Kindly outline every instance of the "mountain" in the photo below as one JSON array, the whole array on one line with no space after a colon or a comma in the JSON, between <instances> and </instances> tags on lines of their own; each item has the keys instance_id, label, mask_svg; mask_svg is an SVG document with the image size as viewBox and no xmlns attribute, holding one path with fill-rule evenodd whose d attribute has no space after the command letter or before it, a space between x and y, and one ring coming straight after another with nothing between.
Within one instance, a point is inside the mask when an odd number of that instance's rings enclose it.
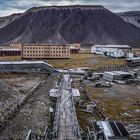
<instances>
[{"instance_id":1,"label":"mountain","mask_svg":"<svg viewBox=\"0 0 140 140\"><path fill-rule=\"evenodd\" d=\"M131 11L127 12L117 13L118 17L119 16L125 21L129 23L133 24L138 27L140 28L140 11Z\"/></svg>"},{"instance_id":2,"label":"mountain","mask_svg":"<svg viewBox=\"0 0 140 140\"><path fill-rule=\"evenodd\" d=\"M4 17L0 17L0 28L2 28L10 23L19 17L21 14L12 14L12 15Z\"/></svg>"},{"instance_id":3,"label":"mountain","mask_svg":"<svg viewBox=\"0 0 140 140\"><path fill-rule=\"evenodd\" d=\"M35 7L28 10L24 13L20 15L11 22L1 28L0 29L0 44L6 44L14 42L27 43L38 43L59 44L71 43L94 44L121 44L140 45L140 29L132 24L128 23L123 20L117 15L108 10L102 6L88 6L76 5L74 6L65 6Z\"/></svg>"}]
</instances>

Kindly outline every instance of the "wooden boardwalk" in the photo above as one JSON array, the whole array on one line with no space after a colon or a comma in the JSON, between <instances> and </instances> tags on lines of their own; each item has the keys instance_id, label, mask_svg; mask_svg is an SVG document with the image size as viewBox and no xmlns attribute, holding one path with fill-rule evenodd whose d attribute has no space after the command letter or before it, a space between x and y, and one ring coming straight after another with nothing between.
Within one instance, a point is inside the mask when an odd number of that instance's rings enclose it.
<instances>
[{"instance_id":1,"label":"wooden boardwalk","mask_svg":"<svg viewBox=\"0 0 140 140\"><path fill-rule=\"evenodd\" d=\"M56 136L53 140L80 140L80 132L78 123L76 115L75 108L73 100L73 98L71 90L71 83L69 75L64 75L60 83L59 90L60 95L57 99L57 112L55 118L56 121L55 124L56 125L54 131L56 131L57 135Z\"/></svg>"}]
</instances>

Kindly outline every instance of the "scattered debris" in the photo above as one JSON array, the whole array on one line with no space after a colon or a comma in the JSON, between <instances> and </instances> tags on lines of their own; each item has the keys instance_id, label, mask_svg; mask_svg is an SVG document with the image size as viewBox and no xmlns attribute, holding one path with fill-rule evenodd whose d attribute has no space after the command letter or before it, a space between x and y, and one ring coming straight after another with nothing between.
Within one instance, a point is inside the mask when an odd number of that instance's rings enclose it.
<instances>
[{"instance_id":1,"label":"scattered debris","mask_svg":"<svg viewBox=\"0 0 140 140\"><path fill-rule=\"evenodd\" d=\"M137 101L133 104L136 105L140 106L140 101Z\"/></svg>"},{"instance_id":2,"label":"scattered debris","mask_svg":"<svg viewBox=\"0 0 140 140\"><path fill-rule=\"evenodd\" d=\"M100 88L104 87L109 88L113 85L111 83L102 81L103 82L97 82L95 83L95 87L100 87Z\"/></svg>"},{"instance_id":3,"label":"scattered debris","mask_svg":"<svg viewBox=\"0 0 140 140\"><path fill-rule=\"evenodd\" d=\"M130 139L131 138L135 140L140 140L140 125L135 125L129 124L127 127L127 129L130 135Z\"/></svg>"},{"instance_id":4,"label":"scattered debris","mask_svg":"<svg viewBox=\"0 0 140 140\"><path fill-rule=\"evenodd\" d=\"M107 140L118 139L118 140L122 139L124 140L128 140L129 136L129 134L124 125L122 122L110 121L95 121L97 122L93 122L93 128L95 132L94 137L95 135L95 140L98 140L99 135L101 139L105 139L104 138Z\"/></svg>"},{"instance_id":5,"label":"scattered debris","mask_svg":"<svg viewBox=\"0 0 140 140\"><path fill-rule=\"evenodd\" d=\"M91 113L93 113L94 108L96 107L96 104L88 104L86 110L86 112Z\"/></svg>"},{"instance_id":6,"label":"scattered debris","mask_svg":"<svg viewBox=\"0 0 140 140\"><path fill-rule=\"evenodd\" d=\"M114 80L115 83L120 84L126 84L126 82L121 80Z\"/></svg>"}]
</instances>

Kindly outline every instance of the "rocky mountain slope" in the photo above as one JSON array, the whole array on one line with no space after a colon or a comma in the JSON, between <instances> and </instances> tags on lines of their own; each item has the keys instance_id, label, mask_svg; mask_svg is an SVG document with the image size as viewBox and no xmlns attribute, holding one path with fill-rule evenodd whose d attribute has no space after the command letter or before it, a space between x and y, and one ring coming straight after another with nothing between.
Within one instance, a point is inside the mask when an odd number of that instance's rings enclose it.
<instances>
[{"instance_id":1,"label":"rocky mountain slope","mask_svg":"<svg viewBox=\"0 0 140 140\"><path fill-rule=\"evenodd\" d=\"M12 42L31 43L37 43L62 44L68 43L97 44L131 44L135 45L140 44L140 29L122 20L120 17L106 9L102 6L81 6L77 5L75 6L62 6L42 7L32 8L27 11L11 22L2 28L0 30L0 44L7 44Z\"/></svg>"},{"instance_id":2,"label":"rocky mountain slope","mask_svg":"<svg viewBox=\"0 0 140 140\"><path fill-rule=\"evenodd\" d=\"M125 21L129 23L134 24L136 26L140 28L140 11L129 11L131 12L117 13L118 17L119 16Z\"/></svg>"},{"instance_id":3,"label":"rocky mountain slope","mask_svg":"<svg viewBox=\"0 0 140 140\"><path fill-rule=\"evenodd\" d=\"M10 23L19 17L20 17L21 14L12 14L12 15L4 17L0 17L0 28L2 28Z\"/></svg>"}]
</instances>

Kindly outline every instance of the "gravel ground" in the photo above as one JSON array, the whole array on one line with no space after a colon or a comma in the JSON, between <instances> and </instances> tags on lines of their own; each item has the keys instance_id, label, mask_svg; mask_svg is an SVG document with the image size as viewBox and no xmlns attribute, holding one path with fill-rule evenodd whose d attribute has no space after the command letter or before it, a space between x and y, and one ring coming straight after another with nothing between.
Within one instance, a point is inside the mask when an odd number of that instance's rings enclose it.
<instances>
[{"instance_id":1,"label":"gravel ground","mask_svg":"<svg viewBox=\"0 0 140 140\"><path fill-rule=\"evenodd\" d=\"M53 76L49 76L45 82L43 82L43 83L30 99L24 107L22 107L19 113L15 115L15 117L10 123L0 134L0 140L24 140L29 130L31 129L33 132L41 134L44 131L47 124L48 126L50 117L49 108L51 104L51 101L50 101L48 92L53 85L55 79Z\"/></svg>"},{"instance_id":2,"label":"gravel ground","mask_svg":"<svg viewBox=\"0 0 140 140\"><path fill-rule=\"evenodd\" d=\"M91 82L87 80L84 80L83 82L84 88L88 94L97 104L98 108L102 109L102 110L107 118L110 120L120 121L124 122L125 125L132 138L134 138L134 140L140 140L140 105L136 102L140 103L140 84L118 84L112 83L112 87L108 88L100 88L94 87L94 86L96 82L97 81ZM89 114L81 112L79 108L77 108L78 112L77 110L79 120L78 120L80 125L84 128L86 123L86 125L88 125L91 119L95 120L94 115L94 113L89 115ZM86 104L85 97L83 98L81 93L81 100L83 100L82 105ZM75 86L80 89L81 89L81 86L75 80ZM103 78L99 79L102 80L102 79Z\"/></svg>"},{"instance_id":3,"label":"gravel ground","mask_svg":"<svg viewBox=\"0 0 140 140\"><path fill-rule=\"evenodd\" d=\"M17 106L21 104L29 94L44 78L46 76L40 75L19 75L11 74L9 75L0 75L0 122L4 122L7 117L12 115L14 110L16 110Z\"/></svg>"}]
</instances>

